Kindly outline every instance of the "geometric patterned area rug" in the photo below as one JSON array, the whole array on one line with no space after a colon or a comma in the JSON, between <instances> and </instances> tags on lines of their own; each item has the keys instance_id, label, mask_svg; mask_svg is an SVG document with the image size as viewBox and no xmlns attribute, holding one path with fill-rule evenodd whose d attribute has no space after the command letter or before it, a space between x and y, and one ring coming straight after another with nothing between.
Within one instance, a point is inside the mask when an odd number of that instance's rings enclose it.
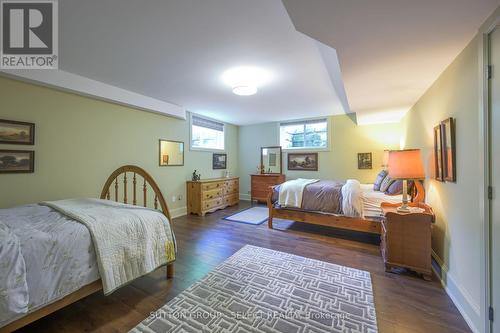
<instances>
[{"instance_id":1,"label":"geometric patterned area rug","mask_svg":"<svg viewBox=\"0 0 500 333\"><path fill-rule=\"evenodd\" d=\"M199 281L185 290L134 328L132 332L257 332L274 332L291 333L314 332L377 332L377 326L370 273L364 271L268 249L246 245Z\"/></svg>"}]
</instances>

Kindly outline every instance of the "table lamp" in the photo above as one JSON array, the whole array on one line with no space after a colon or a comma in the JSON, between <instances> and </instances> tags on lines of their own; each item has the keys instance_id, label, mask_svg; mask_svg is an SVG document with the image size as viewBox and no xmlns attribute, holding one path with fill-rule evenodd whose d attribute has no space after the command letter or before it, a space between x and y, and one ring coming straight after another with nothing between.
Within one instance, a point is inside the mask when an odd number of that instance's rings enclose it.
<instances>
[{"instance_id":1,"label":"table lamp","mask_svg":"<svg viewBox=\"0 0 500 333\"><path fill-rule=\"evenodd\" d=\"M393 179L399 179L403 180L403 194L402 205L396 210L399 212L410 212L408 205L407 182L409 180L417 180L425 178L423 163L420 149L410 149L406 150L395 150L389 152L388 169L388 176Z\"/></svg>"}]
</instances>

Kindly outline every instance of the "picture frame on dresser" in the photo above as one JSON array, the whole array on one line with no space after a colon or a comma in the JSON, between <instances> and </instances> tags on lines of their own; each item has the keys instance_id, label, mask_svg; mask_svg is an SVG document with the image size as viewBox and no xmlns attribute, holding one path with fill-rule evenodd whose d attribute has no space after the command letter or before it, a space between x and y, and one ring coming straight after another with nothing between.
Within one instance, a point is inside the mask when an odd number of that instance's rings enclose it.
<instances>
[{"instance_id":1,"label":"picture frame on dresser","mask_svg":"<svg viewBox=\"0 0 500 333\"><path fill-rule=\"evenodd\" d=\"M0 144L6 144L29 145L34 145L35 141L35 124L33 123L17 121L0 119Z\"/></svg>"}]
</instances>

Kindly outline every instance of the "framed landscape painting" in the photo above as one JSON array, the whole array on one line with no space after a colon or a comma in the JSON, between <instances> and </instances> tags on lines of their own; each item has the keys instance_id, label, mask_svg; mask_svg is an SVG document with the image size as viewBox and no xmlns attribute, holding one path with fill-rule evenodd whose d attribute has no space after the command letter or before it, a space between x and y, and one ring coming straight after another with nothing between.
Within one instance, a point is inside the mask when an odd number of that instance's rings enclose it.
<instances>
[{"instance_id":1,"label":"framed landscape painting","mask_svg":"<svg viewBox=\"0 0 500 333\"><path fill-rule=\"evenodd\" d=\"M30 145L34 145L35 125L34 123L21 122L8 120L4 120L0 119L0 143L7 144L15 144Z\"/></svg>"},{"instance_id":2,"label":"framed landscape painting","mask_svg":"<svg viewBox=\"0 0 500 333\"><path fill-rule=\"evenodd\" d=\"M0 150L0 173L34 173L34 151L22 150Z\"/></svg>"},{"instance_id":3,"label":"framed landscape painting","mask_svg":"<svg viewBox=\"0 0 500 333\"><path fill-rule=\"evenodd\" d=\"M303 171L318 171L318 153L287 153L288 161L288 170Z\"/></svg>"}]
</instances>

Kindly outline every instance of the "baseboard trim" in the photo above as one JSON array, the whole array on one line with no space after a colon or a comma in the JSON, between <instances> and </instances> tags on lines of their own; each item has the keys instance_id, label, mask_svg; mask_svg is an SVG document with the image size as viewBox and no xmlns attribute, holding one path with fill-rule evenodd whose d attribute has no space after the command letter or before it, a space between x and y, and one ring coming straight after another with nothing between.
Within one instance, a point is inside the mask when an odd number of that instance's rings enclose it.
<instances>
[{"instance_id":1,"label":"baseboard trim","mask_svg":"<svg viewBox=\"0 0 500 333\"><path fill-rule=\"evenodd\" d=\"M240 196L240 200L243 201L249 201L251 200L251 196L249 194L245 194L241 193L238 195Z\"/></svg>"},{"instance_id":2,"label":"baseboard trim","mask_svg":"<svg viewBox=\"0 0 500 333\"><path fill-rule=\"evenodd\" d=\"M186 215L187 215L187 206L183 206L185 207L180 207L175 209L171 209L170 212L172 218L175 218L180 217Z\"/></svg>"},{"instance_id":3,"label":"baseboard trim","mask_svg":"<svg viewBox=\"0 0 500 333\"><path fill-rule=\"evenodd\" d=\"M439 278L442 285L446 292L453 302L471 330L475 333L480 333L481 331L478 326L481 321L480 309L479 305L474 303L466 291L456 283L453 278L449 275L449 271L447 266L439 256L432 249L432 257L440 268L440 272L433 266L432 268L437 277Z\"/></svg>"}]
</instances>

